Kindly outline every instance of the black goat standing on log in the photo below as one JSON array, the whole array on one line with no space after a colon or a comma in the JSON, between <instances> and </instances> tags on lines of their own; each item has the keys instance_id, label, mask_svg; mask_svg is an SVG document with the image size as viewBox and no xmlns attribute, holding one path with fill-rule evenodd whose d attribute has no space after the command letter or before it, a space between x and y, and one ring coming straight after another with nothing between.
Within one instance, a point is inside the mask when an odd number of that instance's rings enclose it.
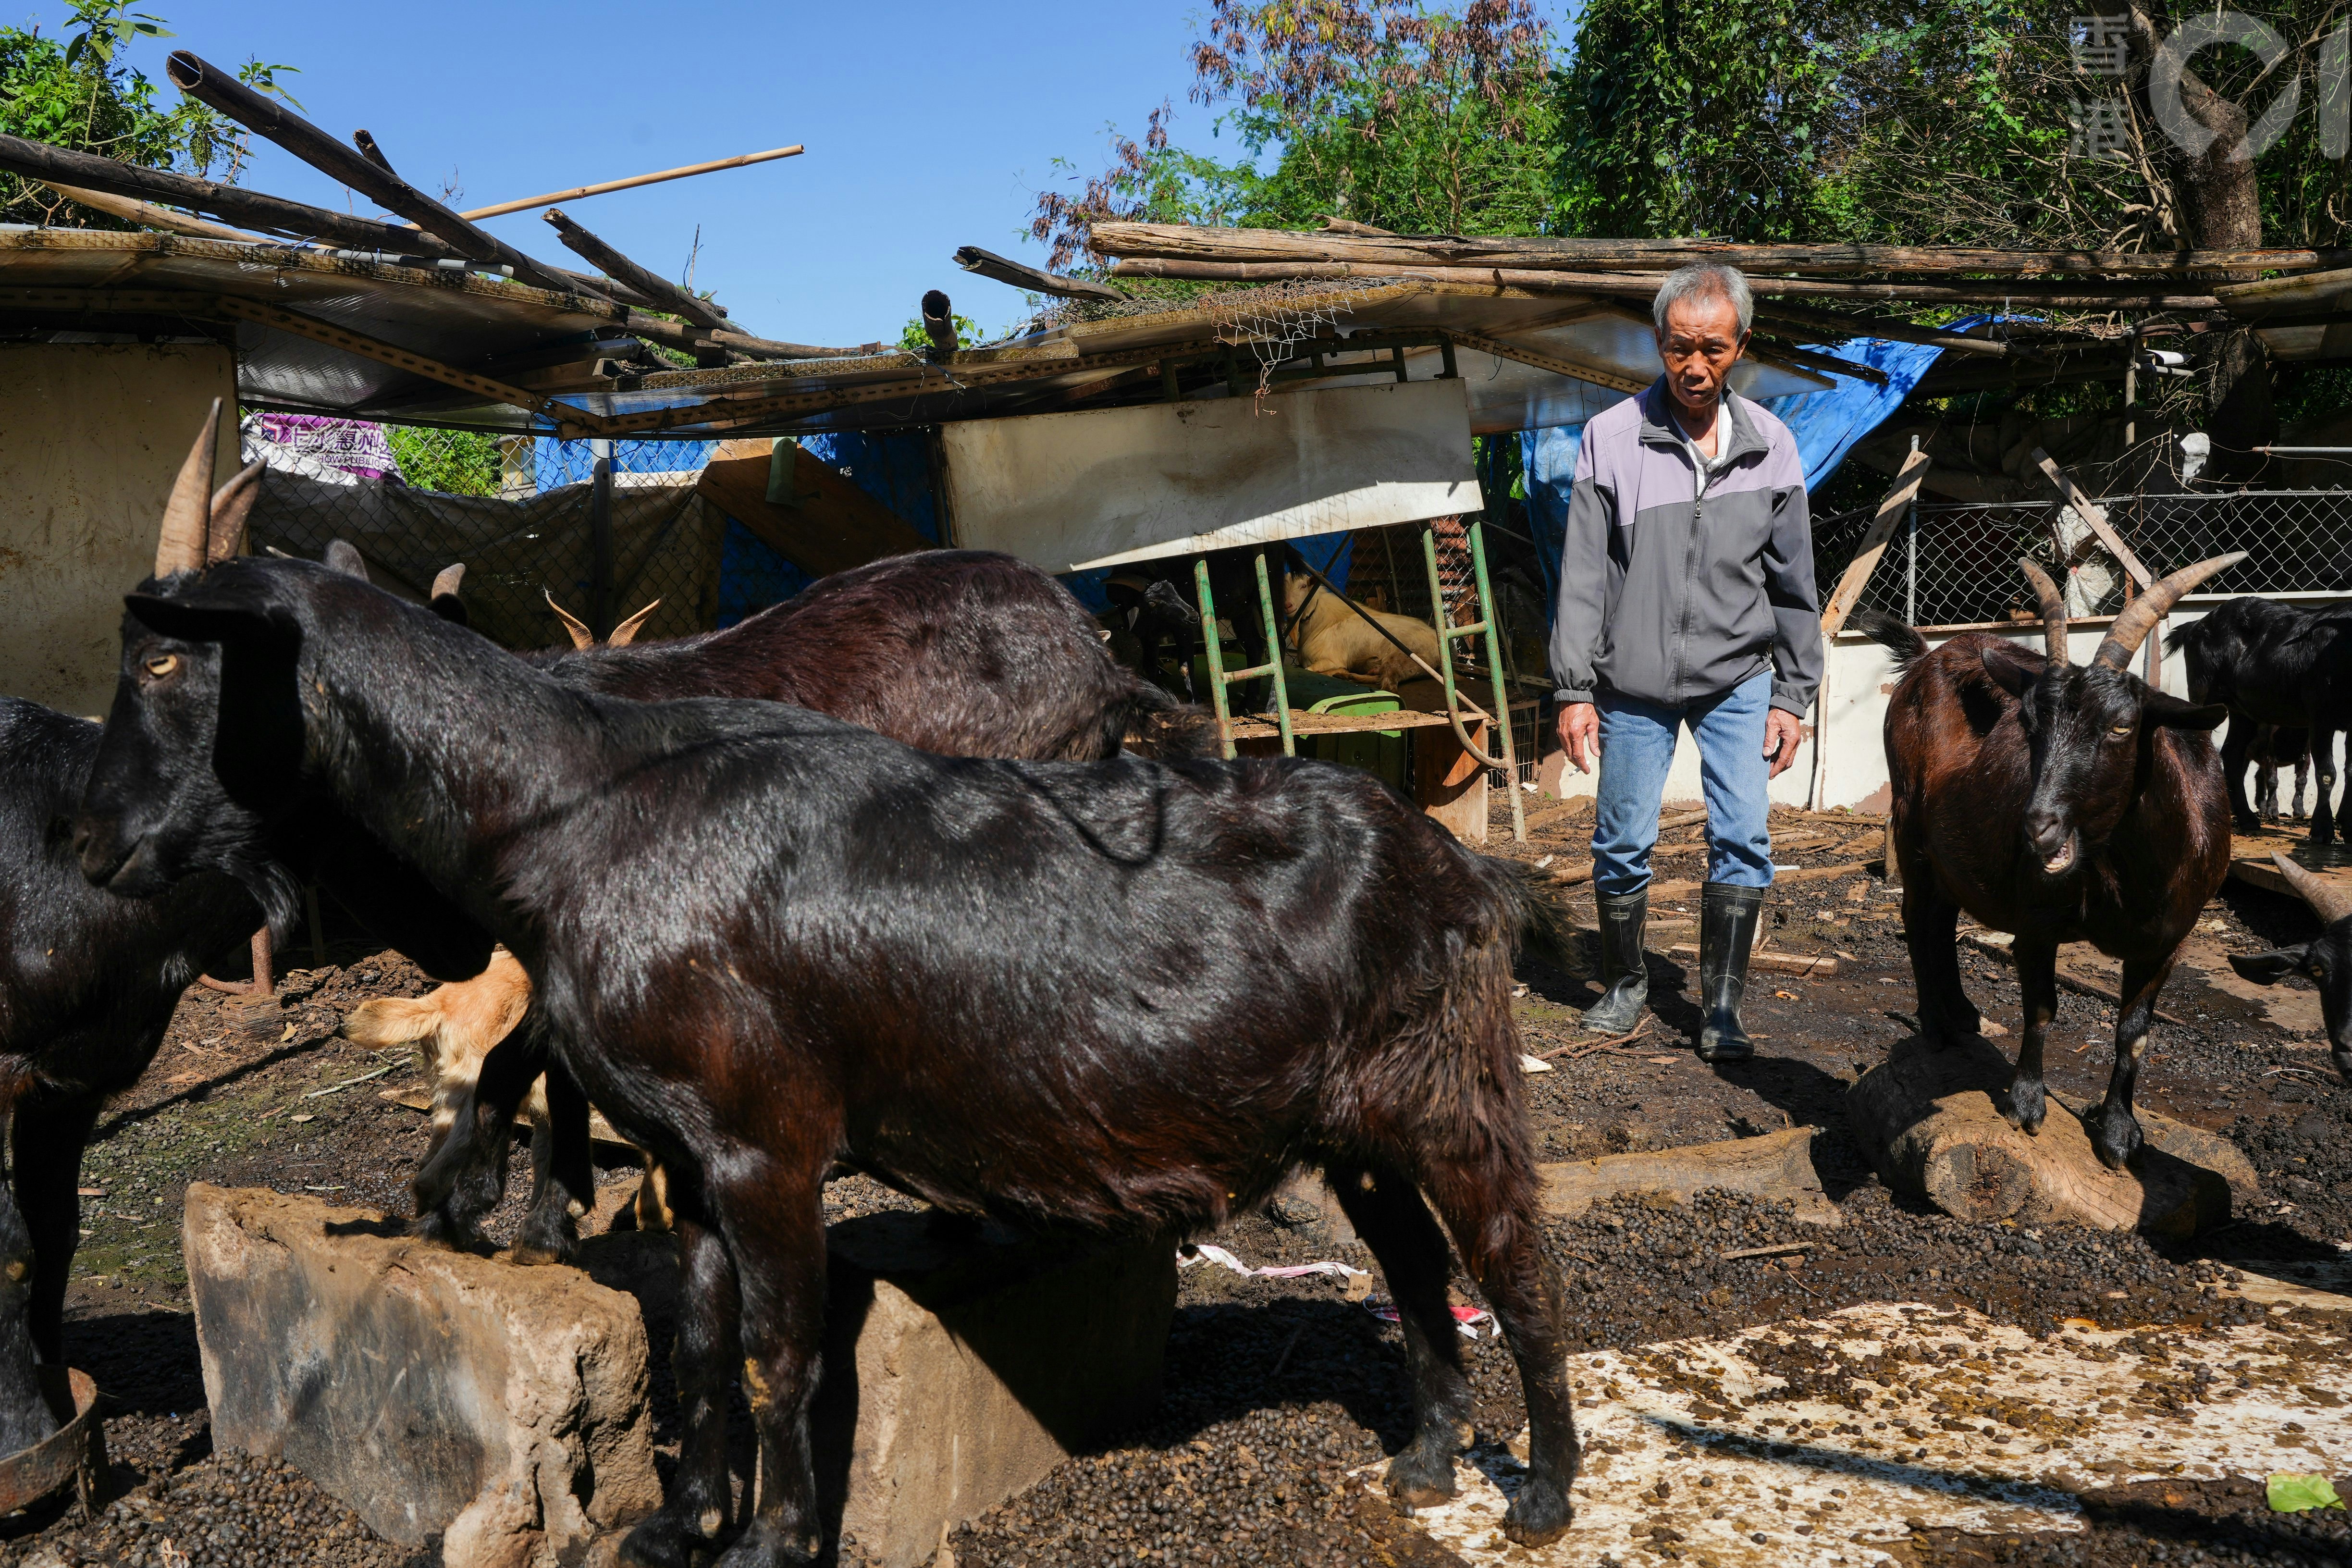
<instances>
[{"instance_id":1,"label":"black goat standing on log","mask_svg":"<svg viewBox=\"0 0 2352 1568\"><path fill-rule=\"evenodd\" d=\"M176 883L164 897L133 903L89 887L70 847L70 826L100 742L100 725L19 700L0 698L0 1110L8 1117L9 1188L0 1194L0 1454L15 1453L57 1428L33 1370L33 1355L62 1367L62 1308L80 1234L79 1169L85 1144L106 1100L131 1088L155 1056L181 995L208 961L246 939L260 914L236 878L215 871ZM246 469L208 500L210 470L183 477L165 510L165 540L203 549L208 534L233 542L257 493L257 468ZM199 441L209 451L217 431L218 404Z\"/></svg>"},{"instance_id":2,"label":"black goat standing on log","mask_svg":"<svg viewBox=\"0 0 2352 1568\"><path fill-rule=\"evenodd\" d=\"M2231 819L2243 831L2257 829L2261 821L2248 799L2244 780L2264 727L2301 730L2316 774L2316 796L2310 820L2310 841L2325 845L2336 837L2333 800L2336 779L2336 736L2352 725L2352 618L2337 609L2310 610L2248 595L2228 600L2196 621L2168 635L2166 647L2186 657L2188 688L2193 701L2225 704L2230 723L2221 749Z\"/></svg>"},{"instance_id":3,"label":"black goat standing on log","mask_svg":"<svg viewBox=\"0 0 2352 1568\"><path fill-rule=\"evenodd\" d=\"M1066 588L1034 566L997 552L938 551L886 558L823 579L797 596L719 632L636 643L642 610L601 644L559 606L576 647L522 655L557 681L577 689L642 700L730 697L790 703L863 725L908 744L943 754L1083 761L1116 756L1130 733L1162 756L1198 754L1209 741L1208 717L1125 670L1104 649L1093 620ZM506 1130L540 1075L548 1075L548 1137L533 1139L534 1193L510 1256L524 1263L567 1258L577 1238L573 1215L594 1204L587 1101L530 1033L528 1025L481 1059L473 1106L429 1152L420 1184L419 1233L464 1246L502 1195ZM435 612L451 619L456 584L445 572L432 601ZM444 1188L438 1172L465 1171L474 1179ZM337 568L364 580L353 556ZM398 930L379 932L399 946Z\"/></svg>"},{"instance_id":4,"label":"black goat standing on log","mask_svg":"<svg viewBox=\"0 0 2352 1568\"><path fill-rule=\"evenodd\" d=\"M683 1274L678 1380L685 1433L671 1496L624 1547L637 1563L684 1565L730 1514L724 1441L729 1385L741 1366L763 1456L760 1511L723 1561L732 1568L812 1561L823 1547L806 1425L824 1300L821 1182L841 1158L950 1212L1169 1237L1217 1225L1303 1163L1320 1165L1400 1304L1414 1393L1415 1435L1390 1468L1390 1487L1410 1504L1448 1498L1474 1407L1447 1299L1444 1221L1517 1358L1531 1431L1528 1471L1505 1521L1513 1539L1540 1544L1567 1530L1576 1448L1556 1289L1546 1261L1509 997L1514 935L1537 911L1530 883L1473 854L1369 774L1306 761L1045 763L942 758L783 704L623 701L570 689L423 611L310 563L245 559L158 582L129 598L122 676L75 837L91 881L138 897L208 868L236 872L276 908L285 900L271 831L318 797L378 837L531 973L542 1038L615 1124L672 1170Z\"/></svg>"},{"instance_id":5,"label":"black goat standing on log","mask_svg":"<svg viewBox=\"0 0 2352 1568\"><path fill-rule=\"evenodd\" d=\"M2021 563L2042 601L2046 658L1985 633L1961 634L1931 652L1916 630L1876 612L1857 613L1851 623L1895 652L1904 673L1891 698L1885 739L1892 788L1890 837L1900 870L1922 1035L1942 1045L1978 1030L1981 1016L1963 992L1957 956L1957 919L1962 910L1988 928L2012 932L2024 1014L2023 1035L2005 1114L2031 1133L2044 1121L2043 1043L2056 1008L2055 956L2060 944L2086 941L2124 963L2111 1081L2087 1131L2101 1160L2120 1169L2143 1142L2131 1100L2158 994L2184 938L2228 870L2231 824L2210 731L2227 716L2221 705L2194 706L2149 687L2128 671L2130 658L2181 595L2245 556L2238 552L2180 570L2158 582L2115 619L2089 667L2068 665L2063 598L2037 565Z\"/></svg>"}]
</instances>

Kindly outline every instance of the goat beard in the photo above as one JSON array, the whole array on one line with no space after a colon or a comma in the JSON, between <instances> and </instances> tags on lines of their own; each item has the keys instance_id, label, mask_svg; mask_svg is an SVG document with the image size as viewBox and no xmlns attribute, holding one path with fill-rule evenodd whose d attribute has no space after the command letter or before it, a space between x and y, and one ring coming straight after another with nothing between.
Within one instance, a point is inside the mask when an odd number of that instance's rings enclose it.
<instances>
[{"instance_id":1,"label":"goat beard","mask_svg":"<svg viewBox=\"0 0 2352 1568\"><path fill-rule=\"evenodd\" d=\"M302 905L300 879L285 864L270 858L253 858L241 854L230 856L224 868L227 874L244 889L261 910L274 948L292 941Z\"/></svg>"}]
</instances>

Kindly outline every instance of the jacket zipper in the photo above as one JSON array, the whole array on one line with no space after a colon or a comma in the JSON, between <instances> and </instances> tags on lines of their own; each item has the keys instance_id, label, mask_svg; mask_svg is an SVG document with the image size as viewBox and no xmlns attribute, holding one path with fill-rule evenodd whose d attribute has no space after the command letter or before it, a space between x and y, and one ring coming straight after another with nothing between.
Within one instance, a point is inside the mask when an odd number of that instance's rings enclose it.
<instances>
[{"instance_id":1,"label":"jacket zipper","mask_svg":"<svg viewBox=\"0 0 2352 1568\"><path fill-rule=\"evenodd\" d=\"M1670 700L1678 703L1684 687L1687 658L1687 645L1696 563L1700 544L1706 471L1702 466L1698 470L1698 488L1694 502L1685 563L1685 574L1674 662L1674 679L1669 692Z\"/></svg>"}]
</instances>

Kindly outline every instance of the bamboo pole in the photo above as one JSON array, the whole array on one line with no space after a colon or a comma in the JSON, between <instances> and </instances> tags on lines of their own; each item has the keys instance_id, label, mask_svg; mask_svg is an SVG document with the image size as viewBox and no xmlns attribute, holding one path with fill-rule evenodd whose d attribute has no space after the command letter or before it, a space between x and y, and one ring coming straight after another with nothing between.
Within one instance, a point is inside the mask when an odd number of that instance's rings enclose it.
<instances>
[{"instance_id":1,"label":"bamboo pole","mask_svg":"<svg viewBox=\"0 0 2352 1568\"><path fill-rule=\"evenodd\" d=\"M276 236L327 238L360 248L383 252L452 256L457 253L429 237L379 222L215 183L0 133L0 169L47 184L67 184L138 200L169 203L212 214Z\"/></svg>"},{"instance_id":2,"label":"bamboo pole","mask_svg":"<svg viewBox=\"0 0 2352 1568\"><path fill-rule=\"evenodd\" d=\"M741 167L801 154L805 149L801 143L784 147L739 155L635 176L588 184L468 210L459 216L476 221L522 210L737 167Z\"/></svg>"},{"instance_id":3,"label":"bamboo pole","mask_svg":"<svg viewBox=\"0 0 2352 1568\"><path fill-rule=\"evenodd\" d=\"M958 247L952 258L959 268L1008 285L1065 298L1087 299L1108 302L1124 302L1129 296L1092 280L1060 276L969 245Z\"/></svg>"},{"instance_id":4,"label":"bamboo pole","mask_svg":"<svg viewBox=\"0 0 2352 1568\"><path fill-rule=\"evenodd\" d=\"M45 181L45 184L77 204L146 227L199 237L241 243L268 243L268 237L258 236L133 198L116 195L92 189Z\"/></svg>"},{"instance_id":5,"label":"bamboo pole","mask_svg":"<svg viewBox=\"0 0 2352 1568\"><path fill-rule=\"evenodd\" d=\"M518 279L556 292L579 292L578 287L547 272L541 265L415 188L381 163L333 139L313 124L186 50L177 50L167 58L167 77L179 89L276 143L380 205L419 226L419 233L441 236L440 243L470 259L509 267Z\"/></svg>"},{"instance_id":6,"label":"bamboo pole","mask_svg":"<svg viewBox=\"0 0 2352 1568\"><path fill-rule=\"evenodd\" d=\"M562 244L656 304L656 308L675 313L699 326L715 331L726 327L728 321L707 302L669 283L573 222L559 209L550 208L542 216L556 230Z\"/></svg>"},{"instance_id":7,"label":"bamboo pole","mask_svg":"<svg viewBox=\"0 0 2352 1568\"><path fill-rule=\"evenodd\" d=\"M1088 243L1099 254L1115 257L1234 262L1322 261L1576 270L1666 269L1694 260L1717 260L1751 272L1948 273L2168 275L2189 272L2301 269L2352 265L2352 251L2295 248L2151 252L2000 250L1977 248L1835 245L1741 245L1701 239L1570 238L1551 237L1408 237L1348 230L1315 232L1213 228L1181 225L1117 222L1095 225Z\"/></svg>"},{"instance_id":8,"label":"bamboo pole","mask_svg":"<svg viewBox=\"0 0 2352 1568\"><path fill-rule=\"evenodd\" d=\"M1996 340L1974 338L1879 317L1861 316L1780 302L1756 311L1758 322L1780 324L1844 339L1866 337L1920 344L1972 354L2002 357L2012 353L2011 344Z\"/></svg>"}]
</instances>

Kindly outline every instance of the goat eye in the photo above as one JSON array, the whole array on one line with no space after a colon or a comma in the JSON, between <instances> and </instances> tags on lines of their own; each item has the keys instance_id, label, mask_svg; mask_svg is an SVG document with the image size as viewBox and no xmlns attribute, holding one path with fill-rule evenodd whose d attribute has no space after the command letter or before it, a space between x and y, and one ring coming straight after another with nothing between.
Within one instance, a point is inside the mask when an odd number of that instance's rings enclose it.
<instances>
[{"instance_id":1,"label":"goat eye","mask_svg":"<svg viewBox=\"0 0 2352 1568\"><path fill-rule=\"evenodd\" d=\"M2111 728L2110 732L2111 736L2118 738L2130 734L2133 727L2129 724L2118 724Z\"/></svg>"},{"instance_id":2,"label":"goat eye","mask_svg":"<svg viewBox=\"0 0 2352 1568\"><path fill-rule=\"evenodd\" d=\"M163 654L147 658L144 668L151 678L160 679L166 678L175 672L180 664L179 655Z\"/></svg>"}]
</instances>

